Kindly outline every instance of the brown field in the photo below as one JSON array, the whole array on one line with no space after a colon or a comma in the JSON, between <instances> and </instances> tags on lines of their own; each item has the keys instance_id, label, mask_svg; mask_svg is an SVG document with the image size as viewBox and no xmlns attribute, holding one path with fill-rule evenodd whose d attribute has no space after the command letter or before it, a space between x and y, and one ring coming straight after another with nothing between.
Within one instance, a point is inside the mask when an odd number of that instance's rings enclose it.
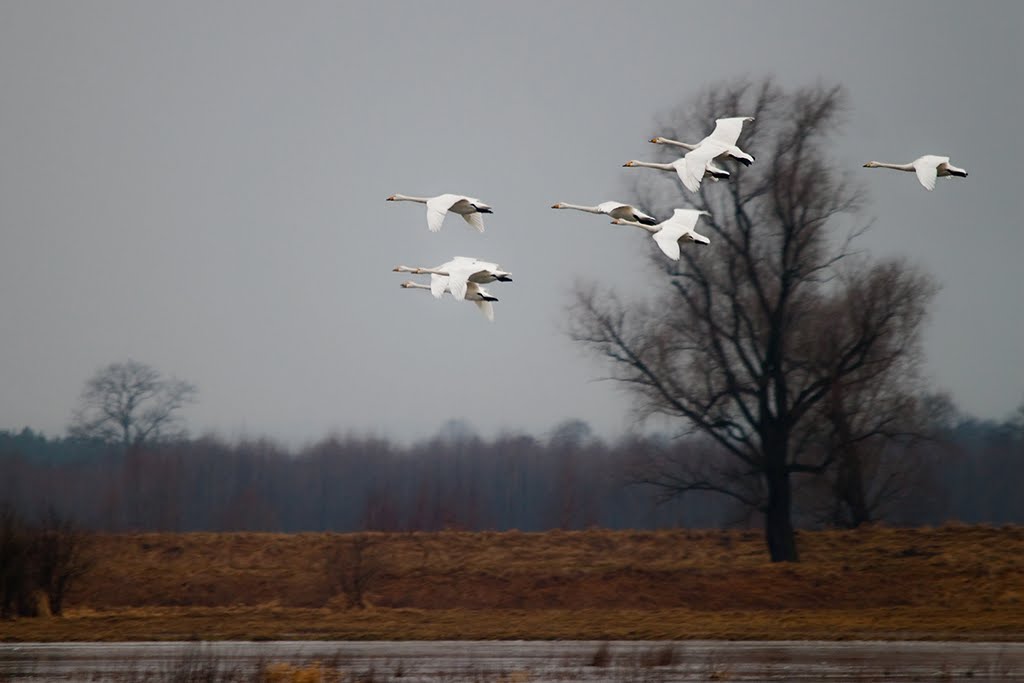
<instances>
[{"instance_id":1,"label":"brown field","mask_svg":"<svg viewBox=\"0 0 1024 683\"><path fill-rule=\"evenodd\" d=\"M654 531L373 533L363 560L380 568L367 587L368 609L350 609L326 576L330 548L353 537L333 534L196 533L103 535L96 540L94 571L71 592L64 618L24 618L0 623L0 640L379 639L875 639L1024 640L1024 527L947 526L941 528L806 532L798 534L802 563L770 564L758 531Z\"/></svg>"}]
</instances>

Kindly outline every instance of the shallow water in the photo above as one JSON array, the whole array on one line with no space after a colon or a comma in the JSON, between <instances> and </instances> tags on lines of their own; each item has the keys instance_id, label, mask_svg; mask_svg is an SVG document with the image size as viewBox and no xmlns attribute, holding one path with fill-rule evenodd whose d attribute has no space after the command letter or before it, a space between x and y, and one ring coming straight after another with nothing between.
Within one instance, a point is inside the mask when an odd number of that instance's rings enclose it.
<instances>
[{"instance_id":1,"label":"shallow water","mask_svg":"<svg viewBox=\"0 0 1024 683\"><path fill-rule=\"evenodd\" d=\"M566 681L688 681L827 681L840 683L858 681L1024 681L1024 643L901 642L883 641L782 641L778 642L716 641L583 641L283 642L0 644L0 681L249 681L259 669L273 663L307 667L318 661L326 669L344 672L349 680L429 682L534 681L552 683Z\"/></svg>"}]
</instances>

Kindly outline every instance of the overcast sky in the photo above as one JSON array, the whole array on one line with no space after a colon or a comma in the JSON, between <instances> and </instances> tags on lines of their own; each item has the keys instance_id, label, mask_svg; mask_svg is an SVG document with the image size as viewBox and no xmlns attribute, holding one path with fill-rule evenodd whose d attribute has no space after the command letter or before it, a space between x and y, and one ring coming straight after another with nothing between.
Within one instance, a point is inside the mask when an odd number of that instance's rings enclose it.
<instances>
[{"instance_id":1,"label":"overcast sky","mask_svg":"<svg viewBox=\"0 0 1024 683\"><path fill-rule=\"evenodd\" d=\"M556 200L587 204L627 197L636 171L620 168L628 158L654 159L655 122L715 80L773 74L785 88L821 81L846 85L854 108L835 155L855 169L866 160L905 162L927 153L948 155L971 176L924 192L913 175L863 170L876 223L864 244L878 254L906 254L942 281L926 337L929 376L970 414L1001 419L1024 399L1024 190L1021 183L1024 2L433 2L4 2L0 3L0 427L63 434L84 381L103 364L132 358L199 385L199 402L186 411L192 432L271 437L303 444L336 431L414 439L431 435L448 419L465 419L486 437L507 428L543 435L564 418L582 417L602 436L615 437L631 427L628 395L597 378L607 370L566 338L564 317L575 279L599 280L636 293L648 279L649 239L597 216L549 209ZM434 266L458 253L496 261L513 273L513 284L494 283L496 321L490 325L471 304L400 289L395 264ZM467 193L495 207L482 236L451 215L439 234L427 232L423 205L383 201L393 194Z\"/></svg>"}]
</instances>

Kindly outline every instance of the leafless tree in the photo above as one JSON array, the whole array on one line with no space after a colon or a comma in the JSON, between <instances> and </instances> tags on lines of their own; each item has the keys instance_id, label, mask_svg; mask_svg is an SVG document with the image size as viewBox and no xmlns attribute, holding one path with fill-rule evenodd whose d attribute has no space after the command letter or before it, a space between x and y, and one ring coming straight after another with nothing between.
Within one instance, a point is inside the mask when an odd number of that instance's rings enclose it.
<instances>
[{"instance_id":1,"label":"leafless tree","mask_svg":"<svg viewBox=\"0 0 1024 683\"><path fill-rule=\"evenodd\" d=\"M8 618L17 614L25 615L27 603L26 596L31 590L31 572L30 539L23 522L12 506L0 503L0 618Z\"/></svg>"},{"instance_id":2,"label":"leafless tree","mask_svg":"<svg viewBox=\"0 0 1024 683\"><path fill-rule=\"evenodd\" d=\"M64 600L72 585L92 568L93 560L90 553L91 535L67 517L61 515L51 505L44 513L32 539L32 554L37 586L45 592L48 599L51 613L55 615L62 614Z\"/></svg>"},{"instance_id":3,"label":"leafless tree","mask_svg":"<svg viewBox=\"0 0 1024 683\"><path fill-rule=\"evenodd\" d=\"M328 583L334 591L340 592L345 596L347 607L355 609L364 609L366 592L369 587L382 570L382 564L376 552L374 538L368 534L356 534L346 537L338 536L327 552L325 563Z\"/></svg>"},{"instance_id":4,"label":"leafless tree","mask_svg":"<svg viewBox=\"0 0 1024 683\"><path fill-rule=\"evenodd\" d=\"M704 435L724 457L695 457L670 470L650 472L647 480L676 496L691 491L715 491L763 514L766 541L772 561L798 561L792 517L794 474L821 474L834 465L839 451L819 448L823 414L840 386L871 382L902 370L904 357L919 352L919 332L935 288L930 278L902 260L872 261L854 249L855 240L869 227L860 215L865 200L858 186L827 153L827 141L842 123L846 97L842 88L817 84L787 92L770 80L712 86L660 132L678 139L700 138L715 117L754 115L739 145L757 158L749 169L731 167L732 178L723 183L704 182L698 194L684 194L678 185L653 176L637 185L638 194L660 213L685 204L711 212L706 224L712 246L684 249L679 263L654 256L664 284L652 302L628 302L585 286L578 287L570 334L610 364L612 376L634 393L640 416L665 415Z\"/></svg>"},{"instance_id":5,"label":"leafless tree","mask_svg":"<svg viewBox=\"0 0 1024 683\"><path fill-rule=\"evenodd\" d=\"M194 401L197 391L193 384L180 380L165 378L155 368L132 360L120 363L113 363L99 370L87 381L80 398L80 406L75 412L69 432L72 437L120 443L125 450L148 442L181 437L184 433L178 412L187 404Z\"/></svg>"}]
</instances>

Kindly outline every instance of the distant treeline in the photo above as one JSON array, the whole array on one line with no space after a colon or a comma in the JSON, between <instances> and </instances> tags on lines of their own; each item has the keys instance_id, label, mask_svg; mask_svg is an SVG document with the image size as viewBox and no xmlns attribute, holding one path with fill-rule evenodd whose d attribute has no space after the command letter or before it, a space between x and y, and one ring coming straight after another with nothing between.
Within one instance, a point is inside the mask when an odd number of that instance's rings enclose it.
<instances>
[{"instance_id":1,"label":"distant treeline","mask_svg":"<svg viewBox=\"0 0 1024 683\"><path fill-rule=\"evenodd\" d=\"M290 449L266 440L228 442L212 437L128 448L61 438L46 438L34 431L0 432L0 499L28 519L49 508L96 530L219 530L316 531L482 529L535 531L545 529L707 527L757 524L754 514L718 495L700 492L664 502L650 486L635 483L639 466L655 453L663 460L697 454L698 441L633 436L611 444L592 438L585 424L569 421L546 440L512 433L486 441L465 430L452 430L409 447L374 438L332 437L306 448ZM917 476L879 513L884 522L907 525L939 524L948 521L1024 524L1024 441L1018 424L965 421L949 432L944 440L916 446L914 451L888 453L890 459L913 458L922 464ZM821 507L821 488L809 482L799 490L796 519L804 527L821 526L812 511Z\"/></svg>"}]
</instances>

